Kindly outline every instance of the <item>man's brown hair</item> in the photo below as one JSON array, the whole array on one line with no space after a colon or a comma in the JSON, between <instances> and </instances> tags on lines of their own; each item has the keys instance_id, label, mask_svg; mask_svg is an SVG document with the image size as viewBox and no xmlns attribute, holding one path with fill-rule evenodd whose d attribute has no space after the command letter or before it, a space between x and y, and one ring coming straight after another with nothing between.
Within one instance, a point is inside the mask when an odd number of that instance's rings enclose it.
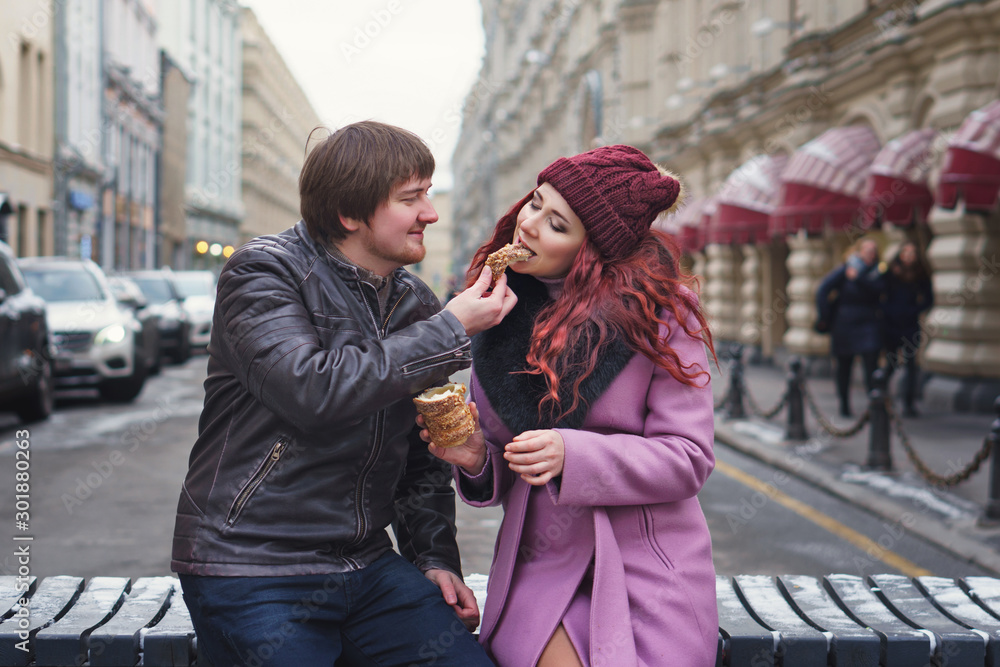
<instances>
[{"instance_id":1,"label":"man's brown hair","mask_svg":"<svg viewBox=\"0 0 1000 667\"><path fill-rule=\"evenodd\" d=\"M363 121L342 127L330 135L307 155L299 178L300 212L310 234L316 241L327 244L344 239L349 234L341 223L340 216L351 218L368 224L378 207L387 202L393 188L413 178L431 178L436 164L429 148L417 135L401 128L373 121Z\"/></svg>"}]
</instances>

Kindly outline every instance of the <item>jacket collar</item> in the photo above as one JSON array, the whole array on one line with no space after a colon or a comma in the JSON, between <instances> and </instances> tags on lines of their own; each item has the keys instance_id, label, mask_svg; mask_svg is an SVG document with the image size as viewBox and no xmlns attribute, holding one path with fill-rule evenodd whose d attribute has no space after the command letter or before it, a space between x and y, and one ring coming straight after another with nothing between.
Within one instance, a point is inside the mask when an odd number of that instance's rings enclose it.
<instances>
[{"instance_id":1,"label":"jacket collar","mask_svg":"<svg viewBox=\"0 0 1000 667\"><path fill-rule=\"evenodd\" d=\"M594 372L580 383L581 403L575 411L555 422L548 416L540 417L538 407L547 390L544 377L523 372L535 319L541 309L551 301L545 286L535 278L507 271L508 284L518 296L518 303L500 324L473 337L472 348L476 375L494 411L514 434L529 430L554 427L581 428L590 408L622 370L634 354L618 336L598 351L598 361ZM560 402L565 408L572 404L572 387L580 373L568 372L560 380ZM580 358L590 350L576 350L574 356Z\"/></svg>"},{"instance_id":2,"label":"jacket collar","mask_svg":"<svg viewBox=\"0 0 1000 667\"><path fill-rule=\"evenodd\" d=\"M304 221L300 220L296 224L293 229L302 244L314 258L324 262L345 279L370 282L366 280L364 273L368 272L352 263L341 252L333 253L312 238ZM407 279L409 273L403 268L398 268L388 277L396 282L410 283Z\"/></svg>"}]
</instances>

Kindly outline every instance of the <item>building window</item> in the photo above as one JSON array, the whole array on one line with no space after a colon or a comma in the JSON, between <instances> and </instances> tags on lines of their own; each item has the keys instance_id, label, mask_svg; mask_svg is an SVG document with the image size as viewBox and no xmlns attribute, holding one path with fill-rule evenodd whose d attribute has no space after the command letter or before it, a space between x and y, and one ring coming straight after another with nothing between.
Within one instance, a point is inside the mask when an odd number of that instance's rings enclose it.
<instances>
[{"instance_id":1,"label":"building window","mask_svg":"<svg viewBox=\"0 0 1000 667\"><path fill-rule=\"evenodd\" d=\"M49 108L47 97L48 78L45 71L45 57L44 53L39 52L37 56L36 85L36 91L37 101L34 108L38 111L38 116L35 120L36 125L35 130L35 141L34 145L37 150L42 151L47 144L45 135L47 128L47 124L42 110Z\"/></svg>"},{"instance_id":2,"label":"building window","mask_svg":"<svg viewBox=\"0 0 1000 667\"><path fill-rule=\"evenodd\" d=\"M32 107L34 96L32 89L34 81L31 70L32 63L30 44L22 43L20 47L19 78L18 86L20 87L18 103L19 116L18 121L18 135L19 141L24 147L29 147L32 135L31 127L34 115Z\"/></svg>"},{"instance_id":3,"label":"building window","mask_svg":"<svg viewBox=\"0 0 1000 667\"><path fill-rule=\"evenodd\" d=\"M47 211L43 209L37 209L37 216L36 243L36 254L40 256L49 254L50 250L49 245L50 233Z\"/></svg>"},{"instance_id":4,"label":"building window","mask_svg":"<svg viewBox=\"0 0 1000 667\"><path fill-rule=\"evenodd\" d=\"M30 238L28 231L28 218L29 216L27 207L23 205L19 205L17 209L17 252L19 257L25 257L29 256L28 242Z\"/></svg>"}]
</instances>

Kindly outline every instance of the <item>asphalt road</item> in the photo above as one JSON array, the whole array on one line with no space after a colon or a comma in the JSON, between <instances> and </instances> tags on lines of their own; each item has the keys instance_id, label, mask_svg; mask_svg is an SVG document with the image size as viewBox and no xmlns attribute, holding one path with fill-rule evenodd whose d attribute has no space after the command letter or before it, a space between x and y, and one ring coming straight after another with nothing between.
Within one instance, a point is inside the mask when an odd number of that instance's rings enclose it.
<instances>
[{"instance_id":1,"label":"asphalt road","mask_svg":"<svg viewBox=\"0 0 1000 667\"><path fill-rule=\"evenodd\" d=\"M87 577L109 575L134 577L168 574L175 507L202 404L206 357L201 355L180 366L165 366L161 375L150 379L138 400L130 405L112 405L84 395L61 401L49 421L23 429L12 416L0 415L0 523L10 545L15 537L31 537L31 573L39 577L61 574ZM712 532L716 567L720 574L755 573L821 575L836 572L867 574L878 572L948 576L986 574L921 541L908 532L905 517L893 525L720 445L716 446L719 465L700 496ZM476 509L460 504L457 511L459 538L465 573L488 573L494 538L502 516L499 508ZM28 430L29 526L20 531L15 521L15 477L19 460L26 460L18 446L21 430ZM0 574L14 574L17 566L13 548L0 550Z\"/></svg>"}]
</instances>

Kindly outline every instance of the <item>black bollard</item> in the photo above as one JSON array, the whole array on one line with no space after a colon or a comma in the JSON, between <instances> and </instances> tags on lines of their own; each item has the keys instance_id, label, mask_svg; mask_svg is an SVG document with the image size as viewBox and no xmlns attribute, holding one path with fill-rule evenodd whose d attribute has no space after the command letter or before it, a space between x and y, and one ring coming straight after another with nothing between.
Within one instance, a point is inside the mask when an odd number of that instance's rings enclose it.
<instances>
[{"instance_id":1,"label":"black bollard","mask_svg":"<svg viewBox=\"0 0 1000 667\"><path fill-rule=\"evenodd\" d=\"M1000 396L994 401L994 410L997 416L992 424L990 432L987 438L992 441L989 497L985 509L986 518L995 520L1000 519L1000 465L997 461L1000 456Z\"/></svg>"},{"instance_id":2,"label":"black bollard","mask_svg":"<svg viewBox=\"0 0 1000 667\"><path fill-rule=\"evenodd\" d=\"M805 415L803 389L803 366L801 358L793 355L789 363L789 372L787 378L787 425L785 435L786 440L806 441L809 437L805 424Z\"/></svg>"},{"instance_id":3,"label":"black bollard","mask_svg":"<svg viewBox=\"0 0 1000 667\"><path fill-rule=\"evenodd\" d=\"M730 388L727 398L726 419L746 419L746 412L744 408L744 386L743 345L739 343L733 343L730 347L730 356L732 361L730 369Z\"/></svg>"},{"instance_id":4,"label":"black bollard","mask_svg":"<svg viewBox=\"0 0 1000 667\"><path fill-rule=\"evenodd\" d=\"M888 376L884 369L880 368L874 372L872 380L873 387L869 394L870 435L869 440L869 452L867 465L869 469L888 471L892 469L890 446L890 423L886 403Z\"/></svg>"}]
</instances>

